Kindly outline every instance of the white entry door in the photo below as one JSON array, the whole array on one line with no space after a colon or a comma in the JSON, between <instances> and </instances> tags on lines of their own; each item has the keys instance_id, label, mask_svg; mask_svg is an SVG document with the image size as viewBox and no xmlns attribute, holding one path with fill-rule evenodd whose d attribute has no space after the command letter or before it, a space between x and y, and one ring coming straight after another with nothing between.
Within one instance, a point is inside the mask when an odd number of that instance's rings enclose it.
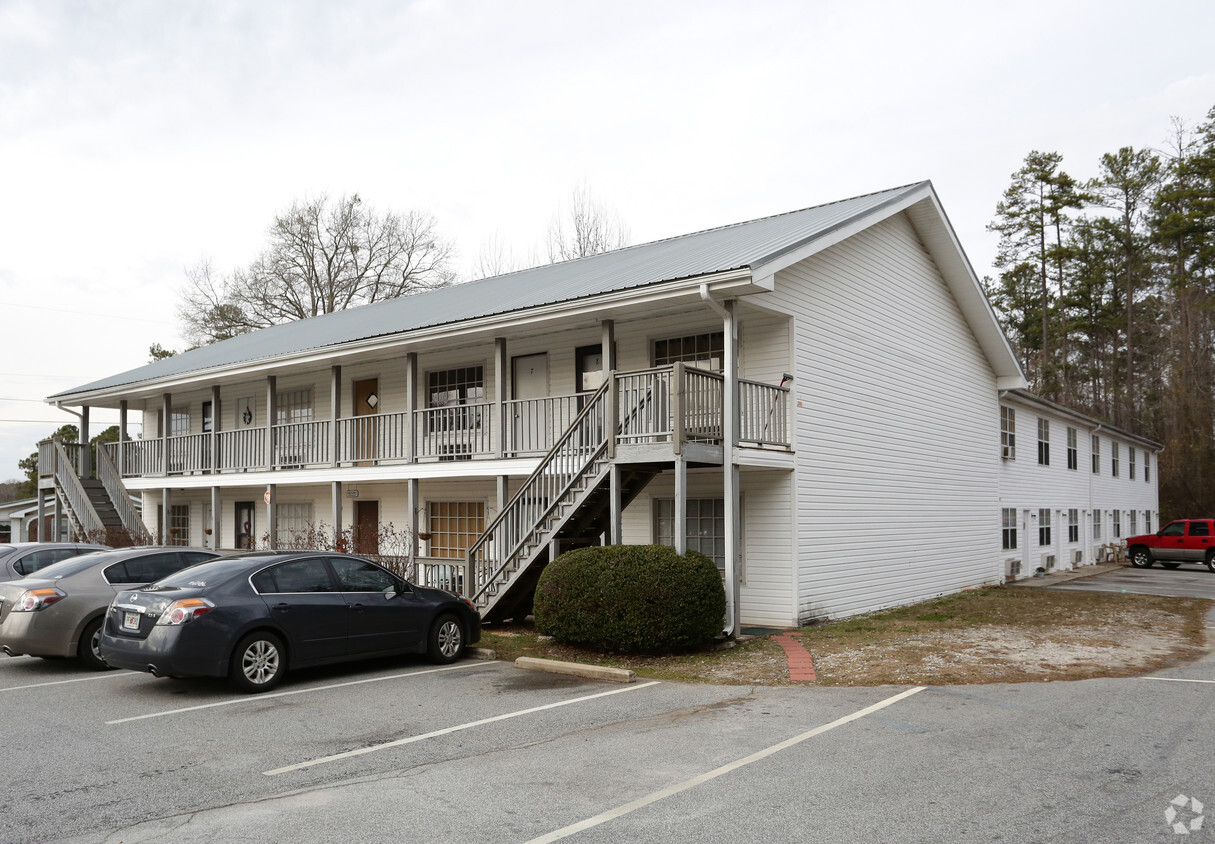
<instances>
[{"instance_id":1,"label":"white entry door","mask_svg":"<svg viewBox=\"0 0 1215 844\"><path fill-rule=\"evenodd\" d=\"M547 353L516 357L512 361L513 397L517 402L513 405L511 441L516 452L547 451L551 436L549 432L548 416L542 402L525 400L542 399L548 396L548 376Z\"/></svg>"}]
</instances>

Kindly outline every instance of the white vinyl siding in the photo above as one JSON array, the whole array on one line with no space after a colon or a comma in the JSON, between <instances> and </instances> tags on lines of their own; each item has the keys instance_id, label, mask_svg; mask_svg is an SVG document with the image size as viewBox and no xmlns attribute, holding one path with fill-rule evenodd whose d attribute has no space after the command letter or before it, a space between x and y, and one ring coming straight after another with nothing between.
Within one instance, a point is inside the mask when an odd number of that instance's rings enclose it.
<instances>
[{"instance_id":1,"label":"white vinyl siding","mask_svg":"<svg viewBox=\"0 0 1215 844\"><path fill-rule=\"evenodd\" d=\"M762 303L795 314L795 441L797 445L796 550L799 588L798 613L802 620L855 614L1000 580L1000 538L991 528L991 515L998 507L996 462L992 455L992 434L1001 424L994 376L948 289L905 216L895 216L778 274L775 292L757 297Z\"/></svg>"}]
</instances>

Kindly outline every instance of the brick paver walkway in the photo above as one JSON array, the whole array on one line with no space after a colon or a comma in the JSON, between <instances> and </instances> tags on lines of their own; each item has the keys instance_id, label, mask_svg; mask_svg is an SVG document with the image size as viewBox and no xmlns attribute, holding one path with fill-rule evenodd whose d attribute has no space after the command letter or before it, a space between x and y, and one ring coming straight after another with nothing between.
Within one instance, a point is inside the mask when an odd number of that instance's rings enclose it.
<instances>
[{"instance_id":1,"label":"brick paver walkway","mask_svg":"<svg viewBox=\"0 0 1215 844\"><path fill-rule=\"evenodd\" d=\"M772 637L773 641L780 645L786 654L790 680L816 682L817 678L812 657L803 645L794 636L799 634L781 633Z\"/></svg>"}]
</instances>

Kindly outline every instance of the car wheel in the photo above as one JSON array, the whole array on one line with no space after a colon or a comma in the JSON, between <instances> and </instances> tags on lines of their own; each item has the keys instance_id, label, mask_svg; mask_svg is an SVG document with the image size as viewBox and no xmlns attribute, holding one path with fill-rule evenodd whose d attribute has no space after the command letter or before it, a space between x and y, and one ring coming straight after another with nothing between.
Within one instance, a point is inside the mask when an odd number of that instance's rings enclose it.
<instances>
[{"instance_id":1,"label":"car wheel","mask_svg":"<svg viewBox=\"0 0 1215 844\"><path fill-rule=\"evenodd\" d=\"M1173 570L1171 569L1176 569L1182 564L1178 562L1162 562L1161 564L1163 568Z\"/></svg>"},{"instance_id":2,"label":"car wheel","mask_svg":"<svg viewBox=\"0 0 1215 844\"><path fill-rule=\"evenodd\" d=\"M1130 561L1132 566L1138 568L1146 568L1151 567L1153 563L1153 559L1150 552L1147 548L1137 547L1131 552Z\"/></svg>"},{"instance_id":3,"label":"car wheel","mask_svg":"<svg viewBox=\"0 0 1215 844\"><path fill-rule=\"evenodd\" d=\"M439 664L446 664L456 661L461 655L464 648L464 633L459 621L454 615L444 614L437 619L431 629L428 645L428 657L430 661Z\"/></svg>"},{"instance_id":4,"label":"car wheel","mask_svg":"<svg viewBox=\"0 0 1215 844\"><path fill-rule=\"evenodd\" d=\"M1215 550L1206 552L1205 563L1207 567L1211 572L1215 572Z\"/></svg>"},{"instance_id":5,"label":"car wheel","mask_svg":"<svg viewBox=\"0 0 1215 844\"><path fill-rule=\"evenodd\" d=\"M274 634L267 632L255 632L242 639L234 651L230 661L229 682L241 691L256 693L268 691L281 683L286 670L285 653L281 640Z\"/></svg>"},{"instance_id":6,"label":"car wheel","mask_svg":"<svg viewBox=\"0 0 1215 844\"><path fill-rule=\"evenodd\" d=\"M112 669L102 658L99 651L99 644L104 618L97 618L87 624L82 632L77 651L80 662L87 668L98 671Z\"/></svg>"}]
</instances>

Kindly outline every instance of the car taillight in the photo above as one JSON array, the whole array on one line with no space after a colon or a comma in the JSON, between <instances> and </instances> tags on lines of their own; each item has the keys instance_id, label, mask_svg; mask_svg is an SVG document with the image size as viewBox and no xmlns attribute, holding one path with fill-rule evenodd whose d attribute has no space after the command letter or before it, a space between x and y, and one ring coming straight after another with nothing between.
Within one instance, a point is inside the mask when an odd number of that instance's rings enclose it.
<instances>
[{"instance_id":1,"label":"car taillight","mask_svg":"<svg viewBox=\"0 0 1215 844\"><path fill-rule=\"evenodd\" d=\"M28 612L41 610L66 597L66 593L56 588L29 589L19 597L13 606L12 611L19 612Z\"/></svg>"},{"instance_id":2,"label":"car taillight","mask_svg":"<svg viewBox=\"0 0 1215 844\"><path fill-rule=\"evenodd\" d=\"M193 598L176 601L169 605L160 615L156 623L157 625L178 626L194 620L213 609L215 605L206 599Z\"/></svg>"}]
</instances>

